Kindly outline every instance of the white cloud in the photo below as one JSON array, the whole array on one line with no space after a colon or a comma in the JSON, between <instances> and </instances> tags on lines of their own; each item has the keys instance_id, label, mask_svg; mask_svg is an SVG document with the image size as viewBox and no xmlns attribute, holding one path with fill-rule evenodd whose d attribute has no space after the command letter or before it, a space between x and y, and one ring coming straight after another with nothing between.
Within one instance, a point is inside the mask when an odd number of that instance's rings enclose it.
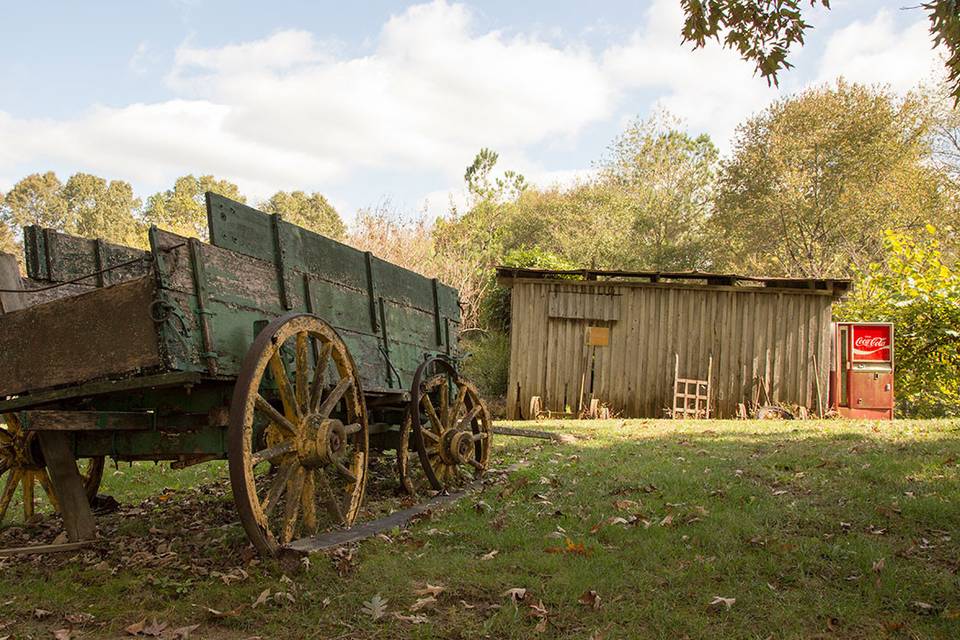
<instances>
[{"instance_id":1,"label":"white cloud","mask_svg":"<svg viewBox=\"0 0 960 640\"><path fill-rule=\"evenodd\" d=\"M608 49L603 57L607 71L618 85L651 91L657 95L656 103L681 118L695 131L707 131L721 147L725 147L736 126L747 115L760 108L779 95L777 89L771 89L763 79L754 75L752 64L743 61L737 53L710 41L703 49L693 50L691 44L681 44L680 34L683 18L682 10L676 0L657 0L648 11L646 24L634 34L628 43Z\"/></svg>"},{"instance_id":2,"label":"white cloud","mask_svg":"<svg viewBox=\"0 0 960 640\"><path fill-rule=\"evenodd\" d=\"M857 20L831 34L819 63L818 81L828 81L843 75L847 80L871 84L888 84L894 91L905 92L914 88L920 82L937 78L942 73L943 65L940 57L932 48L932 41L928 30L929 24L925 16L899 29L891 12L882 8L870 21Z\"/></svg>"}]
</instances>

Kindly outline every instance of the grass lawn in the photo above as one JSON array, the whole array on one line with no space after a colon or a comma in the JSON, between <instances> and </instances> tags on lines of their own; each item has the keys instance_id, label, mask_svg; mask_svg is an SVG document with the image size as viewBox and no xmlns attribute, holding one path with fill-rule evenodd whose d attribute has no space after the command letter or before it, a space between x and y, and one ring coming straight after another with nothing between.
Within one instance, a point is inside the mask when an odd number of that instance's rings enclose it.
<instances>
[{"instance_id":1,"label":"grass lawn","mask_svg":"<svg viewBox=\"0 0 960 640\"><path fill-rule=\"evenodd\" d=\"M178 471L142 464L107 470L102 490L124 503L122 511L100 519L107 538L93 549L71 556L0 560L0 636L50 638L53 630L73 628L73 637L124 637L124 628L146 618L147 630L172 638L174 629L196 625L192 638L481 638L960 638L960 422L686 422L613 420L602 422L548 422L537 426L578 435L577 443L562 445L498 436L492 458L499 468L521 462L513 474L493 474L483 489L443 512L349 549L312 556L307 568L254 560L235 521L222 462ZM15 522L0 532L2 546L56 536L55 520L26 527ZM373 491L391 497L371 502L371 516L399 506L386 470ZM378 620L365 611L385 601Z\"/></svg>"}]
</instances>

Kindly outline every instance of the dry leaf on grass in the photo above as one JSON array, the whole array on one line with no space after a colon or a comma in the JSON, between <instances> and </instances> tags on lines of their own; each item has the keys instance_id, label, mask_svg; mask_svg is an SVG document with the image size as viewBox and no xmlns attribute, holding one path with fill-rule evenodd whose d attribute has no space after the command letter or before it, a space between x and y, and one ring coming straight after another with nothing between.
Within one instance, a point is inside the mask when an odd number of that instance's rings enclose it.
<instances>
[{"instance_id":1,"label":"dry leaf on grass","mask_svg":"<svg viewBox=\"0 0 960 640\"><path fill-rule=\"evenodd\" d=\"M69 640L73 637L73 633L72 629L65 628L63 629L54 630L50 633L52 633L55 640Z\"/></svg>"},{"instance_id":2,"label":"dry leaf on grass","mask_svg":"<svg viewBox=\"0 0 960 640\"><path fill-rule=\"evenodd\" d=\"M41 620L51 615L53 612L44 609L36 608L33 612L33 617L39 620Z\"/></svg>"},{"instance_id":3,"label":"dry leaf on grass","mask_svg":"<svg viewBox=\"0 0 960 640\"><path fill-rule=\"evenodd\" d=\"M408 616L401 614L398 612L394 612L394 617L400 621L407 622L413 624L423 624L428 622L428 618L422 615L416 615Z\"/></svg>"},{"instance_id":4,"label":"dry leaf on grass","mask_svg":"<svg viewBox=\"0 0 960 640\"><path fill-rule=\"evenodd\" d=\"M172 631L172 640L188 640L191 633L200 627L200 624L191 625L177 628Z\"/></svg>"},{"instance_id":5,"label":"dry leaf on grass","mask_svg":"<svg viewBox=\"0 0 960 640\"><path fill-rule=\"evenodd\" d=\"M254 609L261 605L264 605L269 599L271 595L271 592L269 588L263 590L255 601L253 602L252 607Z\"/></svg>"},{"instance_id":6,"label":"dry leaf on grass","mask_svg":"<svg viewBox=\"0 0 960 640\"><path fill-rule=\"evenodd\" d=\"M441 585L431 585L428 583L426 583L425 587L415 590L413 594L420 596L427 596L427 595L435 597L442 593L446 588Z\"/></svg>"},{"instance_id":7,"label":"dry leaf on grass","mask_svg":"<svg viewBox=\"0 0 960 640\"><path fill-rule=\"evenodd\" d=\"M708 607L714 610L729 610L736 603L736 598L727 598L719 596L714 596L713 600L709 603Z\"/></svg>"},{"instance_id":8,"label":"dry leaf on grass","mask_svg":"<svg viewBox=\"0 0 960 640\"><path fill-rule=\"evenodd\" d=\"M499 550L495 549L494 549L480 557L480 560L490 560L494 558L495 556L499 554Z\"/></svg>"},{"instance_id":9,"label":"dry leaf on grass","mask_svg":"<svg viewBox=\"0 0 960 640\"><path fill-rule=\"evenodd\" d=\"M593 609L599 609L601 606L601 598L595 590L587 590L582 594L578 600L578 602Z\"/></svg>"},{"instance_id":10,"label":"dry leaf on grass","mask_svg":"<svg viewBox=\"0 0 960 640\"><path fill-rule=\"evenodd\" d=\"M660 522L659 525L662 527L667 527L672 525L673 521L673 517L671 514L667 514Z\"/></svg>"},{"instance_id":11,"label":"dry leaf on grass","mask_svg":"<svg viewBox=\"0 0 960 640\"><path fill-rule=\"evenodd\" d=\"M93 615L86 613L78 613L74 614L68 614L64 616L65 620L72 625L83 625L92 622L96 619Z\"/></svg>"},{"instance_id":12,"label":"dry leaf on grass","mask_svg":"<svg viewBox=\"0 0 960 640\"><path fill-rule=\"evenodd\" d=\"M142 630L142 635L153 637L159 637L168 626L168 622L162 622L158 623L154 618L153 622Z\"/></svg>"},{"instance_id":13,"label":"dry leaf on grass","mask_svg":"<svg viewBox=\"0 0 960 640\"><path fill-rule=\"evenodd\" d=\"M135 636L140 634L144 630L147 621L146 616L140 620L126 627L125 630L127 634Z\"/></svg>"},{"instance_id":14,"label":"dry leaf on grass","mask_svg":"<svg viewBox=\"0 0 960 640\"><path fill-rule=\"evenodd\" d=\"M515 603L521 602L526 598L527 592L527 588L511 588L506 591L501 595L508 597Z\"/></svg>"},{"instance_id":15,"label":"dry leaf on grass","mask_svg":"<svg viewBox=\"0 0 960 640\"><path fill-rule=\"evenodd\" d=\"M230 618L238 616L245 606L242 604L231 610L227 611L222 611L207 607L200 607L211 616L219 619L226 618Z\"/></svg>"},{"instance_id":16,"label":"dry leaf on grass","mask_svg":"<svg viewBox=\"0 0 960 640\"><path fill-rule=\"evenodd\" d=\"M436 598L432 596L422 598L418 599L414 604L410 606L410 611L413 612L419 611L421 609L431 606L437 602Z\"/></svg>"}]
</instances>

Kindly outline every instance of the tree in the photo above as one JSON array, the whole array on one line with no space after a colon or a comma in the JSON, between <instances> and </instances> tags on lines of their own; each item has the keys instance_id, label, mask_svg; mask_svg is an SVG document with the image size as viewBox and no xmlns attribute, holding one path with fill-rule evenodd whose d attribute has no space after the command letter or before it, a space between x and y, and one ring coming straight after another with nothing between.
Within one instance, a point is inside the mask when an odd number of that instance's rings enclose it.
<instances>
[{"instance_id":1,"label":"tree","mask_svg":"<svg viewBox=\"0 0 960 640\"><path fill-rule=\"evenodd\" d=\"M336 239L343 239L346 233L346 228L340 215L322 194L316 192L309 194L302 191L285 192L280 190L268 200L259 204L259 208L268 213L279 214L287 221L323 235Z\"/></svg>"},{"instance_id":2,"label":"tree","mask_svg":"<svg viewBox=\"0 0 960 640\"><path fill-rule=\"evenodd\" d=\"M960 416L960 274L944 262L934 228L928 225L924 233L915 238L899 232L887 232L884 239L885 255L882 262L875 263L859 273L859 283L847 300L836 309L838 319L852 321L886 321L894 323L896 339L896 388L898 413L906 416L929 417Z\"/></svg>"},{"instance_id":3,"label":"tree","mask_svg":"<svg viewBox=\"0 0 960 640\"><path fill-rule=\"evenodd\" d=\"M29 175L18 182L5 196L0 213L0 218L10 226L17 227L36 225L61 230L67 230L73 228L73 220L69 217L66 202L63 196L63 185L52 170L42 174L38 173Z\"/></svg>"},{"instance_id":4,"label":"tree","mask_svg":"<svg viewBox=\"0 0 960 640\"><path fill-rule=\"evenodd\" d=\"M601 166L601 186L612 189L611 205L625 208L625 226L611 230L626 242L619 249L620 257L616 266L646 269L669 270L703 269L709 266L709 249L711 243L704 229L709 215L718 151L706 134L693 137L679 129L679 122L664 112L644 121L636 120L611 144L608 156Z\"/></svg>"},{"instance_id":5,"label":"tree","mask_svg":"<svg viewBox=\"0 0 960 640\"><path fill-rule=\"evenodd\" d=\"M204 195L209 190L240 202L245 202L245 198L241 195L237 186L229 181L218 179L210 175L196 177L192 175L187 175L177 179L172 189L152 195L148 198L144 216L145 222L183 236L207 239L208 233Z\"/></svg>"},{"instance_id":6,"label":"tree","mask_svg":"<svg viewBox=\"0 0 960 640\"><path fill-rule=\"evenodd\" d=\"M724 266L733 269L815 277L847 274L878 259L882 249L882 229L918 229L944 209L943 174L929 164L929 122L922 102L915 97L897 98L885 91L840 81L835 87L817 87L776 102L738 128L730 159L722 164L712 225L716 231L716 240L728 253Z\"/></svg>"},{"instance_id":7,"label":"tree","mask_svg":"<svg viewBox=\"0 0 960 640\"><path fill-rule=\"evenodd\" d=\"M803 19L803 10L819 6L830 8L830 0L681 0L685 21L681 31L684 42L693 42L695 48L702 48L708 39L720 40L722 34L724 46L737 50L744 59L755 63L757 72L773 84L777 83L778 73L792 66L787 59L790 47L795 44L803 45L805 32L812 26ZM949 55L946 65L954 99L960 102L960 12L957 0L932 0L910 8L921 8L927 12L934 46L944 45Z\"/></svg>"},{"instance_id":8,"label":"tree","mask_svg":"<svg viewBox=\"0 0 960 640\"><path fill-rule=\"evenodd\" d=\"M108 182L103 178L89 174L77 173L68 179L62 190L62 195L66 204L67 218L70 222L69 231L85 237L98 238L122 245L140 247L145 246L146 240L143 230L135 217L141 206L141 200L135 197L131 185L123 181L115 180Z\"/></svg>"}]
</instances>

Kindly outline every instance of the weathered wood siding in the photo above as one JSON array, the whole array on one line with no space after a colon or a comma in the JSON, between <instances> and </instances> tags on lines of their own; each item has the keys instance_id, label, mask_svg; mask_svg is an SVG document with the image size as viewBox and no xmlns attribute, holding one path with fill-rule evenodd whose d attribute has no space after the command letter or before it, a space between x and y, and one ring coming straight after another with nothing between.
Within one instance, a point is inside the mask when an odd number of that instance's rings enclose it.
<instances>
[{"instance_id":1,"label":"weathered wood siding","mask_svg":"<svg viewBox=\"0 0 960 640\"><path fill-rule=\"evenodd\" d=\"M518 419L517 406L526 418L531 396L541 396L544 408L562 412L566 405L576 411L582 382L586 385L585 401L589 401L592 358L593 395L628 417L662 417L672 402L675 354L679 354L681 377L706 378L709 359L713 355L713 416L732 417L739 402L750 403L754 378L765 377L774 401L798 404L812 408L817 406L814 353L819 370L821 392L826 403L832 295L828 292L739 286L706 286L636 282L605 282L541 280L515 280L512 284L512 318L511 355L507 403L509 416ZM587 346L586 333L589 326L610 327L610 346Z\"/></svg>"}]
</instances>

